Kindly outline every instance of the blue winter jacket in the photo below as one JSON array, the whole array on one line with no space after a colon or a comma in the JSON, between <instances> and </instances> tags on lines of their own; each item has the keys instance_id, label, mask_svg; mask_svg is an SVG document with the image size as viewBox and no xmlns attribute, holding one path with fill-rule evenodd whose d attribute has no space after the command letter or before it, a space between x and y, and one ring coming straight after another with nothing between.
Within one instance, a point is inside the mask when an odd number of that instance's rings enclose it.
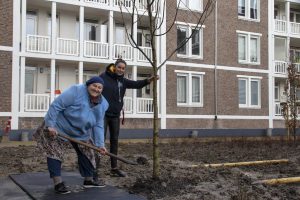
<instances>
[{"instance_id":1,"label":"blue winter jacket","mask_svg":"<svg viewBox=\"0 0 300 200\"><path fill-rule=\"evenodd\" d=\"M79 84L71 87L65 91L54 100L49 109L45 117L45 123L46 127L52 127L56 128L59 133L65 134L75 139L87 141L87 140L92 139L94 143L97 147L104 147L104 119L105 113L109 106L107 101L102 95L100 102L96 106L92 107L90 105L89 95L85 84Z\"/></svg>"}]
</instances>

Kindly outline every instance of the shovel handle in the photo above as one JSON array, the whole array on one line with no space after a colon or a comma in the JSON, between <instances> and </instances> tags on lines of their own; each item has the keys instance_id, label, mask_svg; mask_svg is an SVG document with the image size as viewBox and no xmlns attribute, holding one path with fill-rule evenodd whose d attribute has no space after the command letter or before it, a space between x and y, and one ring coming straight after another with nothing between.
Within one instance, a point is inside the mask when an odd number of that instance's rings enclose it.
<instances>
[{"instance_id":1,"label":"shovel handle","mask_svg":"<svg viewBox=\"0 0 300 200\"><path fill-rule=\"evenodd\" d=\"M66 139L70 141L84 146L92 149L100 153L100 149L97 147L91 144L77 140L73 138L66 135L65 135L58 133L58 136L62 138ZM137 165L137 163L126 159L122 157L116 155L109 152L108 153L107 151L105 155L115 158L125 163L133 165Z\"/></svg>"}]
</instances>

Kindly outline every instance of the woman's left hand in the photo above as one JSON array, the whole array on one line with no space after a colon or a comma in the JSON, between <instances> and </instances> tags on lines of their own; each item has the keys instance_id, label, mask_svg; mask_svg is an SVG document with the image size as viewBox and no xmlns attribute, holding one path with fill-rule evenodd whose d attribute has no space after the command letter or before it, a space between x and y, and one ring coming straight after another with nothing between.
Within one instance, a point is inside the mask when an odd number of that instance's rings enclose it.
<instances>
[{"instance_id":1,"label":"woman's left hand","mask_svg":"<svg viewBox=\"0 0 300 200\"><path fill-rule=\"evenodd\" d=\"M148 83L150 83L154 81L155 80L159 80L159 75L155 75L157 76L152 76L149 78L148 79Z\"/></svg>"},{"instance_id":2,"label":"woman's left hand","mask_svg":"<svg viewBox=\"0 0 300 200\"><path fill-rule=\"evenodd\" d=\"M105 147L101 147L99 148L100 152L101 155L105 155L107 153L107 149Z\"/></svg>"}]
</instances>

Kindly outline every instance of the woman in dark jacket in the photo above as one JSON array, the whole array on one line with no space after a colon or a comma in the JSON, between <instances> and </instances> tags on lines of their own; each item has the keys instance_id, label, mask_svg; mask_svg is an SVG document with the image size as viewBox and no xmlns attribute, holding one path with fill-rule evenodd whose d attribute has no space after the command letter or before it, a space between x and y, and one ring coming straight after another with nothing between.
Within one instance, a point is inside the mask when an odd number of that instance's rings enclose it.
<instances>
[{"instance_id":1,"label":"woman in dark jacket","mask_svg":"<svg viewBox=\"0 0 300 200\"><path fill-rule=\"evenodd\" d=\"M119 58L115 63L116 64L111 64L107 66L106 71L99 76L104 80L105 86L104 90L103 90L102 94L107 100L109 104L109 107L105 114L105 136L107 131L107 127L109 128L110 138L110 152L116 154L118 153L118 141L120 126L120 113L123 107L123 99L127 88L132 89L139 89L149 84L153 81L158 79L153 76L144 80L134 81L124 78L125 69L127 65L125 61ZM117 168L117 159L111 157L111 174L116 176L125 177L126 173L122 171Z\"/></svg>"}]
</instances>

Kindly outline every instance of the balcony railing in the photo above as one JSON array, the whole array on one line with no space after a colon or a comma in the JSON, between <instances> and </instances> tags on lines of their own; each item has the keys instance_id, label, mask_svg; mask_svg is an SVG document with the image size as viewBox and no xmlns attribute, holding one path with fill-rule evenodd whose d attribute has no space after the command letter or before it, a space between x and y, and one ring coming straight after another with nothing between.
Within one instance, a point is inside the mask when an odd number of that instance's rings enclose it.
<instances>
[{"instance_id":1,"label":"balcony railing","mask_svg":"<svg viewBox=\"0 0 300 200\"><path fill-rule=\"evenodd\" d=\"M133 55L132 51L132 47L130 45L114 44L114 59L121 58L125 60L132 60Z\"/></svg>"},{"instance_id":2,"label":"balcony railing","mask_svg":"<svg viewBox=\"0 0 300 200\"><path fill-rule=\"evenodd\" d=\"M275 61L275 73L280 74L287 74L287 71L288 63L284 61Z\"/></svg>"},{"instance_id":3,"label":"balcony railing","mask_svg":"<svg viewBox=\"0 0 300 200\"><path fill-rule=\"evenodd\" d=\"M84 57L103 58L109 58L109 50L110 46L106 43L104 43L93 41L84 41L83 47L79 47L79 41L74 39L57 38L56 48L55 52L60 55L79 56L79 48L84 48ZM26 52L43 53L51 53L51 38L48 36L31 35L27 35L26 46ZM121 58L125 60L133 60L133 49L130 45L118 44L113 44L113 59ZM139 47L145 52L148 57L152 59L152 49L149 47ZM147 60L142 53L138 52L135 56L137 57L137 61L142 62L147 62Z\"/></svg>"},{"instance_id":4,"label":"balcony railing","mask_svg":"<svg viewBox=\"0 0 300 200\"><path fill-rule=\"evenodd\" d=\"M50 95L48 94L25 94L25 105L24 110L28 112L44 112L48 111L50 102Z\"/></svg>"},{"instance_id":5,"label":"balcony railing","mask_svg":"<svg viewBox=\"0 0 300 200\"><path fill-rule=\"evenodd\" d=\"M141 10L146 10L147 8L147 0L139 0L137 6L138 9ZM155 0L151 7L151 9L154 13L155 12L157 5Z\"/></svg>"},{"instance_id":6,"label":"balcony railing","mask_svg":"<svg viewBox=\"0 0 300 200\"><path fill-rule=\"evenodd\" d=\"M74 56L78 55L79 44L78 40L62 38L58 38L57 41L57 52L55 53L65 55L70 55Z\"/></svg>"},{"instance_id":7,"label":"balcony railing","mask_svg":"<svg viewBox=\"0 0 300 200\"><path fill-rule=\"evenodd\" d=\"M295 69L296 67L296 72L299 73L300 73L300 63L294 63Z\"/></svg>"},{"instance_id":8,"label":"balcony railing","mask_svg":"<svg viewBox=\"0 0 300 200\"><path fill-rule=\"evenodd\" d=\"M275 116L281 116L282 114L280 103L281 102L275 102Z\"/></svg>"},{"instance_id":9,"label":"balcony railing","mask_svg":"<svg viewBox=\"0 0 300 200\"><path fill-rule=\"evenodd\" d=\"M152 60L152 48L148 47L140 47L150 60ZM138 50L138 61L142 61L142 62L146 61L146 62L148 61L144 55Z\"/></svg>"},{"instance_id":10,"label":"balcony railing","mask_svg":"<svg viewBox=\"0 0 300 200\"><path fill-rule=\"evenodd\" d=\"M133 7L133 2L135 1L129 0L114 0L114 6L116 6L121 7L119 6L123 7L127 7L125 8L129 9ZM130 9L129 11L131 11Z\"/></svg>"},{"instance_id":11,"label":"balcony railing","mask_svg":"<svg viewBox=\"0 0 300 200\"><path fill-rule=\"evenodd\" d=\"M293 34L300 34L300 23L290 22L290 32Z\"/></svg>"},{"instance_id":12,"label":"balcony railing","mask_svg":"<svg viewBox=\"0 0 300 200\"><path fill-rule=\"evenodd\" d=\"M131 108L133 108L132 104L133 102L131 97L124 97L123 101L124 103L123 108L125 113L132 113L133 109Z\"/></svg>"},{"instance_id":13,"label":"balcony railing","mask_svg":"<svg viewBox=\"0 0 300 200\"><path fill-rule=\"evenodd\" d=\"M276 32L285 33L287 32L287 22L283 20L279 20L275 19L274 22L275 20L275 30Z\"/></svg>"},{"instance_id":14,"label":"balcony railing","mask_svg":"<svg viewBox=\"0 0 300 200\"><path fill-rule=\"evenodd\" d=\"M90 3L102 5L108 5L109 4L109 0L85 0L86 3Z\"/></svg>"},{"instance_id":15,"label":"balcony railing","mask_svg":"<svg viewBox=\"0 0 300 200\"><path fill-rule=\"evenodd\" d=\"M26 46L26 51L30 52L41 53L50 53L50 37L48 36L30 35L27 35Z\"/></svg>"},{"instance_id":16,"label":"balcony railing","mask_svg":"<svg viewBox=\"0 0 300 200\"><path fill-rule=\"evenodd\" d=\"M108 58L108 44L106 43L97 42L93 41L84 41L84 56L87 57L104 58Z\"/></svg>"},{"instance_id":17,"label":"balcony railing","mask_svg":"<svg viewBox=\"0 0 300 200\"><path fill-rule=\"evenodd\" d=\"M137 113L153 113L153 99L151 98L137 98Z\"/></svg>"}]
</instances>

